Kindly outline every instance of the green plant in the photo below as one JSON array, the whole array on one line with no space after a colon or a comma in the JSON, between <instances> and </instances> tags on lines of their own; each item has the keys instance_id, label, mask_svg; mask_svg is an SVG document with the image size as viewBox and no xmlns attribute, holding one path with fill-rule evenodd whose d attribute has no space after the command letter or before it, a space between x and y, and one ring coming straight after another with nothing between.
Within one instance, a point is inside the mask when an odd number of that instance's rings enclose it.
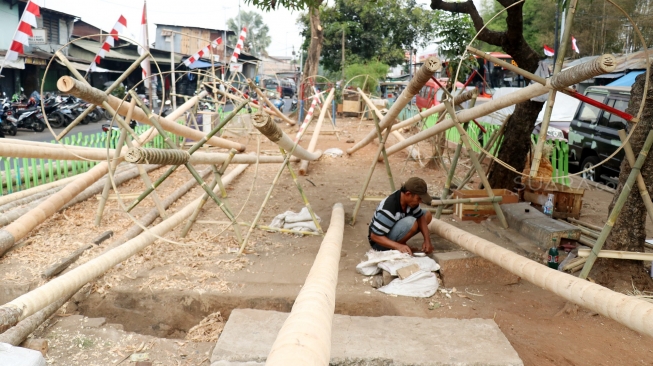
<instances>
[{"instance_id":1,"label":"green plant","mask_svg":"<svg viewBox=\"0 0 653 366\"><path fill-rule=\"evenodd\" d=\"M356 77L349 85L349 86L361 88L364 92L368 93L371 91L375 91L380 80L384 80L389 70L389 66L377 61L373 61L365 64L351 64L346 66L345 73L346 80L348 81Z\"/></svg>"}]
</instances>

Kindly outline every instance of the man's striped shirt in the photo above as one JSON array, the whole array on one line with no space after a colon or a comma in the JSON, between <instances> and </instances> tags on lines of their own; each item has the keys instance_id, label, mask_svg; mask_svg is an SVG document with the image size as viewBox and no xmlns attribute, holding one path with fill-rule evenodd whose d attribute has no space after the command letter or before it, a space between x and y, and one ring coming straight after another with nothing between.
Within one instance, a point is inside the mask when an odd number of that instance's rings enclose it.
<instances>
[{"instance_id":1,"label":"man's striped shirt","mask_svg":"<svg viewBox=\"0 0 653 366\"><path fill-rule=\"evenodd\" d=\"M375 212L369 227L368 239L372 244L371 236L371 232L379 236L386 236L397 222L407 216L412 216L419 219L425 212L419 207L413 208L407 206L405 211L402 210L400 199L402 191L398 190L381 201Z\"/></svg>"}]
</instances>

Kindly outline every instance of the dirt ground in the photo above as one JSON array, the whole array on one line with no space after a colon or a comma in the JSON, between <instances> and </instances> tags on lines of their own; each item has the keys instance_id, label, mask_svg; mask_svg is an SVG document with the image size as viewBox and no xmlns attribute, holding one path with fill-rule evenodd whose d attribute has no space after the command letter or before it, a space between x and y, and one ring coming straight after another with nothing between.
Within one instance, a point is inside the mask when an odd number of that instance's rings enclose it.
<instances>
[{"instance_id":1,"label":"dirt ground","mask_svg":"<svg viewBox=\"0 0 653 366\"><path fill-rule=\"evenodd\" d=\"M182 225L166 236L169 242L160 240L114 268L76 295L57 316L37 332L36 336L50 340L49 365L111 365L132 353L147 353L156 365L209 365L207 356L213 345L189 330L211 314L219 311L225 322L233 308L251 308L289 311L311 266L322 239L318 236L299 236L255 230L249 240L246 255L237 258L234 232L222 223L227 217L209 201L187 238L179 238ZM377 202L363 202L354 227L346 224L337 290L336 313L370 316L389 315L460 318L491 318L497 323L526 365L653 365L653 339L639 334L613 321L584 309L571 313L560 313L567 301L524 281L509 286L487 285L458 288L448 296L440 292L427 299L388 296L372 289L368 278L354 272L369 247L367 240L368 224ZM42 283L41 271L106 230L113 230L116 238L133 224L116 199L109 201L102 226L98 229L92 224L98 200L92 199L56 215L38 228L18 247L0 259L0 277L5 297L15 297ZM350 198L358 195L377 148L377 144L371 144L351 156L324 157L310 165L308 175L297 178L326 231L334 202L342 202L349 223L355 204ZM230 207L242 221L252 222L279 168L280 164L262 164L257 167L251 166L227 188ZM395 186L414 175L424 178L432 195L439 196L446 176L444 171L423 168L417 161L407 161L404 151L390 157ZM305 205L289 173L284 171L261 218L261 224L269 224L273 217L288 210L297 212ZM318 149L337 148L345 150L373 128L369 121L339 118L340 141L332 134L321 134ZM603 225L612 194L593 188L585 193L581 220ZM367 192L367 196L384 196L391 192L383 164L377 164ZM444 220L500 245L509 245L480 224L457 222L449 215ZM181 168L157 190L163 197L192 177ZM172 213L202 194L201 189L195 188L169 209ZM120 187L121 194L142 192L143 185L137 178ZM256 134L243 134L233 138L246 143L250 152L258 150ZM102 253L111 240L85 252L78 262L83 263ZM457 245L432 236L436 251L462 250ZM79 314L91 318L106 318L106 325L90 328L82 326L86 318L71 314ZM263 137L259 146L262 153L278 156L278 148ZM154 207L153 200L148 199L132 212L136 218ZM463 156L456 176L462 177L472 164ZM215 322L206 338L215 340L221 329L220 320ZM432 148L426 143L421 143L421 156L429 156ZM149 174L155 180L166 169L158 169ZM285 126L287 132L294 135L296 129ZM134 364L130 358L121 364ZM309 137L302 139L305 147Z\"/></svg>"}]
</instances>

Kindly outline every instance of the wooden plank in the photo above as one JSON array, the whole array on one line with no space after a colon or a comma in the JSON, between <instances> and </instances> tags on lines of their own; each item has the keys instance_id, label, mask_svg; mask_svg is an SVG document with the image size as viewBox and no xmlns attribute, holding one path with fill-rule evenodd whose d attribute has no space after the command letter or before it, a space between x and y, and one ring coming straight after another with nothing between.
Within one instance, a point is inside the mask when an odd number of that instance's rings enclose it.
<instances>
[{"instance_id":1,"label":"wooden plank","mask_svg":"<svg viewBox=\"0 0 653 366\"><path fill-rule=\"evenodd\" d=\"M598 255L599 258L625 259L632 260L636 260L653 261L653 253L634 252L626 251L601 250ZM591 250L589 249L578 249L578 257L589 257Z\"/></svg>"}]
</instances>

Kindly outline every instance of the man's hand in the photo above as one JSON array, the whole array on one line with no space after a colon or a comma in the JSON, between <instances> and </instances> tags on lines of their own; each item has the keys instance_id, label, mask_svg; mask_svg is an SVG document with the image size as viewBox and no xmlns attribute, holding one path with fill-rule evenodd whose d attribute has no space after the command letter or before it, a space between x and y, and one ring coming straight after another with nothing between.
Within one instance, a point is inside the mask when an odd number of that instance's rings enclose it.
<instances>
[{"instance_id":1,"label":"man's hand","mask_svg":"<svg viewBox=\"0 0 653 366\"><path fill-rule=\"evenodd\" d=\"M403 253L406 253L412 256L412 252L411 248L406 245L403 244L399 244L398 248L396 249Z\"/></svg>"},{"instance_id":2,"label":"man's hand","mask_svg":"<svg viewBox=\"0 0 653 366\"><path fill-rule=\"evenodd\" d=\"M431 243L425 240L422 246L422 251L427 254L431 253L433 250L434 249Z\"/></svg>"}]
</instances>

